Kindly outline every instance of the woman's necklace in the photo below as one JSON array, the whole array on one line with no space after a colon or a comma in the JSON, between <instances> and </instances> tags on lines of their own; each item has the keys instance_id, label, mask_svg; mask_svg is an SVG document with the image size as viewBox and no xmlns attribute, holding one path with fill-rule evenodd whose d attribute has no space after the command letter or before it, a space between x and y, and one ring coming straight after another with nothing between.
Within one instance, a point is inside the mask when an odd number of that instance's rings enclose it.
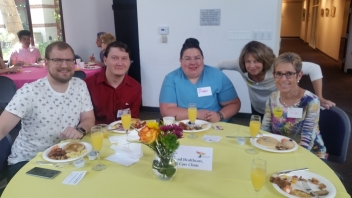
<instances>
[{"instance_id":1,"label":"woman's necklace","mask_svg":"<svg viewBox=\"0 0 352 198\"><path fill-rule=\"evenodd\" d=\"M295 104L299 97L299 88L296 92L295 90L296 94L295 92L292 97L293 99L289 102L286 103L283 99L281 95L281 94L280 92L280 97L279 99L280 103L284 105L286 107L290 106L294 104ZM293 100L293 104L292 102Z\"/></svg>"}]
</instances>

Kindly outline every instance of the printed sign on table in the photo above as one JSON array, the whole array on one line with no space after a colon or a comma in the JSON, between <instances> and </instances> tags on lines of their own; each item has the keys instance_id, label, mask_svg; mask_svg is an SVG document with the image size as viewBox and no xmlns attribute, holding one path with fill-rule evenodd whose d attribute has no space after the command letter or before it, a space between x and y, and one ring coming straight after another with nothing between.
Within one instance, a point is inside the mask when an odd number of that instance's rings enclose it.
<instances>
[{"instance_id":1,"label":"printed sign on table","mask_svg":"<svg viewBox=\"0 0 352 198\"><path fill-rule=\"evenodd\" d=\"M175 151L175 156L178 162L178 167L182 168L193 169L202 170L206 170L211 171L212 169L213 155L213 148L205 147L185 146L181 146Z\"/></svg>"}]
</instances>

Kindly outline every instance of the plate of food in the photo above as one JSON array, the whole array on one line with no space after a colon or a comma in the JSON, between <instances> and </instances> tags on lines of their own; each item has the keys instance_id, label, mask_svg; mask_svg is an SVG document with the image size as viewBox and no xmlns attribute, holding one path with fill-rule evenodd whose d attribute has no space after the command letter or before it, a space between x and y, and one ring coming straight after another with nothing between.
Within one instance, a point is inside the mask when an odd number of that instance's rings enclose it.
<instances>
[{"instance_id":1,"label":"plate of food","mask_svg":"<svg viewBox=\"0 0 352 198\"><path fill-rule=\"evenodd\" d=\"M251 138L250 141L253 145L254 146L260 149L271 152L282 153L292 152L296 150L298 148L298 144L293 140L284 136L273 134L263 134L263 136L262 137L258 135L257 138Z\"/></svg>"},{"instance_id":2,"label":"plate of food","mask_svg":"<svg viewBox=\"0 0 352 198\"><path fill-rule=\"evenodd\" d=\"M335 197L336 193L336 189L332 183L328 180L322 176L308 171L303 171L301 172L292 172L287 174L281 175L275 174L270 177L270 181L275 189L280 193L285 196L290 198L305 197L315 197L319 196L321 198L331 198ZM303 182L306 182L311 189L314 193L307 192L303 186Z\"/></svg>"},{"instance_id":3,"label":"plate of food","mask_svg":"<svg viewBox=\"0 0 352 198\"><path fill-rule=\"evenodd\" d=\"M189 120L182 120L177 123L176 124L183 128L183 132L201 132L209 129L210 127L211 129L211 124L209 122L202 120L197 120L195 121L194 130L191 130L191 128Z\"/></svg>"},{"instance_id":4,"label":"plate of food","mask_svg":"<svg viewBox=\"0 0 352 198\"><path fill-rule=\"evenodd\" d=\"M101 68L100 66L95 66L87 65L89 66L85 66L84 69L85 70L95 70Z\"/></svg>"},{"instance_id":5,"label":"plate of food","mask_svg":"<svg viewBox=\"0 0 352 198\"><path fill-rule=\"evenodd\" d=\"M118 121L116 121L110 124L109 123L108 130L119 133L126 133L126 129L125 131L122 125L122 121L120 120ZM143 128L146 124L146 121L142 121L142 120L136 118L132 118L131 121L131 125L130 131L134 129L139 129Z\"/></svg>"},{"instance_id":6,"label":"plate of food","mask_svg":"<svg viewBox=\"0 0 352 198\"><path fill-rule=\"evenodd\" d=\"M86 142L66 142L64 143L60 143L53 146L45 150L42 155L43 159L50 162L59 163L64 163L76 160L85 156L90 152L92 151L92 145Z\"/></svg>"}]
</instances>

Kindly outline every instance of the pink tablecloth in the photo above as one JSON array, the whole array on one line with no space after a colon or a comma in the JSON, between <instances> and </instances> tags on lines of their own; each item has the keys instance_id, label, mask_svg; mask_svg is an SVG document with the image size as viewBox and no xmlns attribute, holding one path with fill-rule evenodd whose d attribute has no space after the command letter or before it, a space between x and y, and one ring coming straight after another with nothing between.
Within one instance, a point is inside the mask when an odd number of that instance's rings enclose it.
<instances>
[{"instance_id":1,"label":"pink tablecloth","mask_svg":"<svg viewBox=\"0 0 352 198\"><path fill-rule=\"evenodd\" d=\"M26 68L22 68L22 72L20 73L6 74L2 74L0 75L5 76L13 80L15 84L17 89L21 88L25 83L29 83L41 78L45 77L47 75L47 71L45 67L41 68L33 67L28 67ZM93 75L101 70L102 69L97 69L93 70L81 70L84 71L86 73L86 77Z\"/></svg>"}]
</instances>

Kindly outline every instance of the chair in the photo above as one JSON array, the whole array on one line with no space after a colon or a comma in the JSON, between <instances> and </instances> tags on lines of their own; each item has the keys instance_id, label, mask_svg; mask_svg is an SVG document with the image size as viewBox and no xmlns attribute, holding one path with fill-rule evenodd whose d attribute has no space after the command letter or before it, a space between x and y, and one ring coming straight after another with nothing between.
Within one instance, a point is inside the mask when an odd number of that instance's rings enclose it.
<instances>
[{"instance_id":1,"label":"chair","mask_svg":"<svg viewBox=\"0 0 352 198\"><path fill-rule=\"evenodd\" d=\"M0 109L4 109L10 101L15 94L17 89L16 88L15 83L9 78L4 76L0 76Z\"/></svg>"},{"instance_id":2,"label":"chair","mask_svg":"<svg viewBox=\"0 0 352 198\"><path fill-rule=\"evenodd\" d=\"M85 72L81 71L75 71L74 73L74 77L77 77L83 80L87 77L86 76Z\"/></svg>"},{"instance_id":3,"label":"chair","mask_svg":"<svg viewBox=\"0 0 352 198\"><path fill-rule=\"evenodd\" d=\"M351 127L349 118L344 111L337 107L334 107L329 110L321 110L320 115L319 126L322 137L327 150L328 155L328 161L334 162L341 163L345 162L347 154L350 136L351 131Z\"/></svg>"},{"instance_id":4,"label":"chair","mask_svg":"<svg viewBox=\"0 0 352 198\"><path fill-rule=\"evenodd\" d=\"M10 155L11 151L12 144L13 142L11 137L8 133L0 142L0 181L1 181L6 178L7 174L6 174L8 163L8 156ZM6 185L0 187L0 190L4 189Z\"/></svg>"}]
</instances>

